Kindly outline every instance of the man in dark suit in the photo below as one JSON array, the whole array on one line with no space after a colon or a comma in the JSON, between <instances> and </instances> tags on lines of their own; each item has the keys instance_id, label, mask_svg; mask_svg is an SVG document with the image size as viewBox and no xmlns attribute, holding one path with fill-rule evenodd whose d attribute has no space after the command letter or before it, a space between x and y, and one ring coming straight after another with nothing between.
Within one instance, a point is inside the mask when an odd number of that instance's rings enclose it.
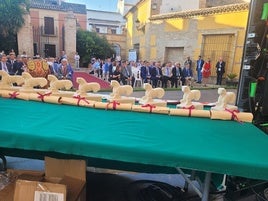
<instances>
[{"instance_id":1,"label":"man in dark suit","mask_svg":"<svg viewBox=\"0 0 268 201\"><path fill-rule=\"evenodd\" d=\"M149 82L151 76L150 73L150 63L148 61L144 61L144 65L142 66L141 67L141 77L143 81L143 83L145 83Z\"/></svg>"},{"instance_id":2,"label":"man in dark suit","mask_svg":"<svg viewBox=\"0 0 268 201\"><path fill-rule=\"evenodd\" d=\"M178 88L178 81L181 79L182 75L182 71L180 63L177 62L173 68L172 68L171 83L171 87L173 88L175 84L175 88Z\"/></svg>"},{"instance_id":3,"label":"man in dark suit","mask_svg":"<svg viewBox=\"0 0 268 201\"><path fill-rule=\"evenodd\" d=\"M156 66L156 63L158 62L153 62L151 68L151 73L150 71L151 78L150 78L152 82L152 87L155 88L157 87L158 77L157 76L158 70Z\"/></svg>"},{"instance_id":4,"label":"man in dark suit","mask_svg":"<svg viewBox=\"0 0 268 201\"><path fill-rule=\"evenodd\" d=\"M14 75L17 74L18 66L18 61L17 63L15 52L13 52L13 51L9 53L9 59L7 60L7 64L8 62L11 66L11 71L9 73L10 75Z\"/></svg>"},{"instance_id":5,"label":"man in dark suit","mask_svg":"<svg viewBox=\"0 0 268 201\"><path fill-rule=\"evenodd\" d=\"M202 80L202 70L204 63L204 61L200 55L196 63L197 64L196 68L197 74L197 83L201 84Z\"/></svg>"},{"instance_id":6,"label":"man in dark suit","mask_svg":"<svg viewBox=\"0 0 268 201\"><path fill-rule=\"evenodd\" d=\"M12 73L11 64L7 62L7 56L4 54L2 54L1 59L0 66L0 70L2 70L8 73L9 74L11 74Z\"/></svg>"},{"instance_id":7,"label":"man in dark suit","mask_svg":"<svg viewBox=\"0 0 268 201\"><path fill-rule=\"evenodd\" d=\"M216 66L217 80L216 85L221 85L222 83L222 77L225 72L225 64L227 64L223 61L222 57L220 57L218 63L217 61Z\"/></svg>"}]
</instances>

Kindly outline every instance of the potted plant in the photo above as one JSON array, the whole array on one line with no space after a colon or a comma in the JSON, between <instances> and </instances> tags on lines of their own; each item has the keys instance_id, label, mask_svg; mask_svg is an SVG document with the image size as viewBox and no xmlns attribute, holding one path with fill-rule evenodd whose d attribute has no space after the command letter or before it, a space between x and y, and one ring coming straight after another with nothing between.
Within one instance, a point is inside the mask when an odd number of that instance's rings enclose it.
<instances>
[{"instance_id":1,"label":"potted plant","mask_svg":"<svg viewBox=\"0 0 268 201\"><path fill-rule=\"evenodd\" d=\"M233 73L229 73L228 75L227 73L227 78L226 85L229 86L235 86L239 83L238 82L235 78L237 77L237 74Z\"/></svg>"}]
</instances>

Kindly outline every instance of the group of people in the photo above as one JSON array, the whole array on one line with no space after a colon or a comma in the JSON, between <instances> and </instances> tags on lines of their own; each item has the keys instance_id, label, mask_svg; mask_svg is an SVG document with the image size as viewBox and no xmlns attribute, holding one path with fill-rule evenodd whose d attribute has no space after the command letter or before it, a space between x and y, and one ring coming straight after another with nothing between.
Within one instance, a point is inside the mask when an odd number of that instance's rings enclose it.
<instances>
[{"instance_id":1,"label":"group of people","mask_svg":"<svg viewBox=\"0 0 268 201\"><path fill-rule=\"evenodd\" d=\"M29 57L24 53L21 55L16 56L15 52L11 51L7 56L3 51L0 55L0 70L6 71L9 75L22 75L23 72L31 72L28 68L27 64L29 60ZM49 67L49 71L48 74L52 74L56 76L59 79L68 79L72 81L73 79L73 69L69 63L68 62L67 57L64 51L62 51L61 57L57 59L51 57L46 59L47 63ZM38 55L32 58L33 59L41 59Z\"/></svg>"},{"instance_id":2,"label":"group of people","mask_svg":"<svg viewBox=\"0 0 268 201\"><path fill-rule=\"evenodd\" d=\"M205 61L203 60L201 56L200 55L196 63L197 79L197 83L201 84L203 82L205 87L208 82L208 79L211 75L211 62L209 58ZM217 77L216 80L216 85L221 85L222 83L222 79L225 72L225 66L226 64L222 57L220 57L216 64L215 69L216 67L216 73Z\"/></svg>"},{"instance_id":3,"label":"group of people","mask_svg":"<svg viewBox=\"0 0 268 201\"><path fill-rule=\"evenodd\" d=\"M56 76L59 80L66 79L73 81L73 75L74 71L72 67L69 63L67 57L67 56L63 50L61 56L59 59L57 59L52 57L48 58L48 60L47 62L49 66L50 72L50 74L52 74Z\"/></svg>"},{"instance_id":4,"label":"group of people","mask_svg":"<svg viewBox=\"0 0 268 201\"><path fill-rule=\"evenodd\" d=\"M27 63L27 59L26 55L23 55L16 57L15 52L11 51L7 56L6 54L2 52L0 55L0 70L6 71L9 75L21 75L26 69Z\"/></svg>"},{"instance_id":5,"label":"group of people","mask_svg":"<svg viewBox=\"0 0 268 201\"><path fill-rule=\"evenodd\" d=\"M177 88L179 84L180 85L185 85L192 86L193 82L196 80L197 83L207 86L208 80L211 75L211 63L210 59L205 60L204 61L200 55L196 62L196 69L197 79L194 78L194 61L193 63L189 56L182 65L180 62L171 63L173 62L162 63L159 61L155 62L143 61L138 61L138 62L122 60L123 61L112 61L110 57L103 61L93 58L90 64L90 73L109 81L116 80L120 83L124 85L128 84L134 86L135 80L140 80L144 83L151 83L154 88L158 87L167 88L168 86ZM225 63L220 56L220 58L216 65L217 81L217 85L222 85L222 77L225 72Z\"/></svg>"},{"instance_id":6,"label":"group of people","mask_svg":"<svg viewBox=\"0 0 268 201\"><path fill-rule=\"evenodd\" d=\"M167 88L168 86L177 88L180 85L185 85L192 86L192 83L196 80L196 83L202 84L206 86L208 82L208 79L211 75L211 62L209 58L205 61L200 55L196 62L193 62L189 56L182 65L180 62L171 63L173 62L162 63L159 61L155 61L151 62L147 61L138 61L138 62L122 60L123 61L114 61L110 58L108 58L104 61L93 57L89 65L90 69L90 74L94 74L99 77L109 81L115 80L124 85L128 84L134 86L136 80L141 80L141 83L151 83L154 88L158 87ZM15 51L11 51L7 56L5 53L0 54L0 70L3 70L7 72L11 75L21 75L23 71L28 71L27 64L28 58L26 53L16 57ZM60 58L53 58L51 57L46 59L49 67L49 74L53 74L59 79L66 79L73 80L73 68L68 62L66 53L62 50ZM225 61L220 57L215 66L216 70L217 78L216 84L221 86L223 74L225 73ZM79 62L80 56L76 52L75 59L76 68L79 68ZM194 76L194 64L197 65L195 69L197 76L195 80Z\"/></svg>"}]
</instances>

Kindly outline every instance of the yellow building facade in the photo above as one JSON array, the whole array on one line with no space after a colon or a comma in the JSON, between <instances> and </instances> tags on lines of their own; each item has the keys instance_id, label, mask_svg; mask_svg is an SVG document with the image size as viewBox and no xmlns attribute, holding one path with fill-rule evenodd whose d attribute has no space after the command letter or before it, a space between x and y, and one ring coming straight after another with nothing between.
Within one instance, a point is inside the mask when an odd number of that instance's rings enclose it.
<instances>
[{"instance_id":1,"label":"yellow building facade","mask_svg":"<svg viewBox=\"0 0 268 201\"><path fill-rule=\"evenodd\" d=\"M164 62L170 61L183 63L188 55L195 62L200 54L205 59L210 58L212 65L212 76L215 76L215 65L220 56L227 62L225 75L232 73L239 75L241 65L248 15L249 3L234 4L223 6L186 11L175 12L164 14L158 14L154 15L154 11L152 10L153 0L142 0L125 15L127 23L126 25L127 31L127 49L135 49L138 54L138 59L151 61L156 60Z\"/></svg>"}]
</instances>

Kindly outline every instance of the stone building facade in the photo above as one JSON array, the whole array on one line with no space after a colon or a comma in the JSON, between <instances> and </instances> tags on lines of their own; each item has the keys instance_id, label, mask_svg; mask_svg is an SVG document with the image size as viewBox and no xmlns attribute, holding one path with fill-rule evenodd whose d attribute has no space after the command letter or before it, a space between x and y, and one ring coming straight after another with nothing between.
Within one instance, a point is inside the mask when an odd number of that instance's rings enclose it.
<instances>
[{"instance_id":1,"label":"stone building facade","mask_svg":"<svg viewBox=\"0 0 268 201\"><path fill-rule=\"evenodd\" d=\"M204 8L159 14L151 14L150 9L154 0L145 0L140 2L126 14L127 24L127 49L136 49L139 59L144 60L159 60L163 62L170 61L183 63L187 56L190 56L194 62L200 54L204 58L210 58L212 65L212 76L215 76L215 64L221 55L227 63L226 74L231 73L239 74L241 66L241 61L243 50L244 41L247 23L249 3L235 4L208 8ZM203 4L198 4L204 6L204 1Z\"/></svg>"},{"instance_id":2,"label":"stone building facade","mask_svg":"<svg viewBox=\"0 0 268 201\"><path fill-rule=\"evenodd\" d=\"M88 26L88 30L97 32L100 36L104 36L107 40L112 46L115 51L115 53L114 58L119 57L126 59L126 39L125 24L125 20L121 14L117 12L100 11L94 10L89 10L88 8L87 12Z\"/></svg>"},{"instance_id":3,"label":"stone building facade","mask_svg":"<svg viewBox=\"0 0 268 201\"><path fill-rule=\"evenodd\" d=\"M25 26L21 28L18 34L18 44L19 54L25 53L30 56L39 55L45 58L50 56L55 57L59 57L62 51L65 51L71 63L73 63L73 58L76 51L76 32L77 28L80 28L86 30L87 23L86 14L86 7L85 5L69 3L58 0L30 0L30 9L29 13L25 17Z\"/></svg>"}]
</instances>

